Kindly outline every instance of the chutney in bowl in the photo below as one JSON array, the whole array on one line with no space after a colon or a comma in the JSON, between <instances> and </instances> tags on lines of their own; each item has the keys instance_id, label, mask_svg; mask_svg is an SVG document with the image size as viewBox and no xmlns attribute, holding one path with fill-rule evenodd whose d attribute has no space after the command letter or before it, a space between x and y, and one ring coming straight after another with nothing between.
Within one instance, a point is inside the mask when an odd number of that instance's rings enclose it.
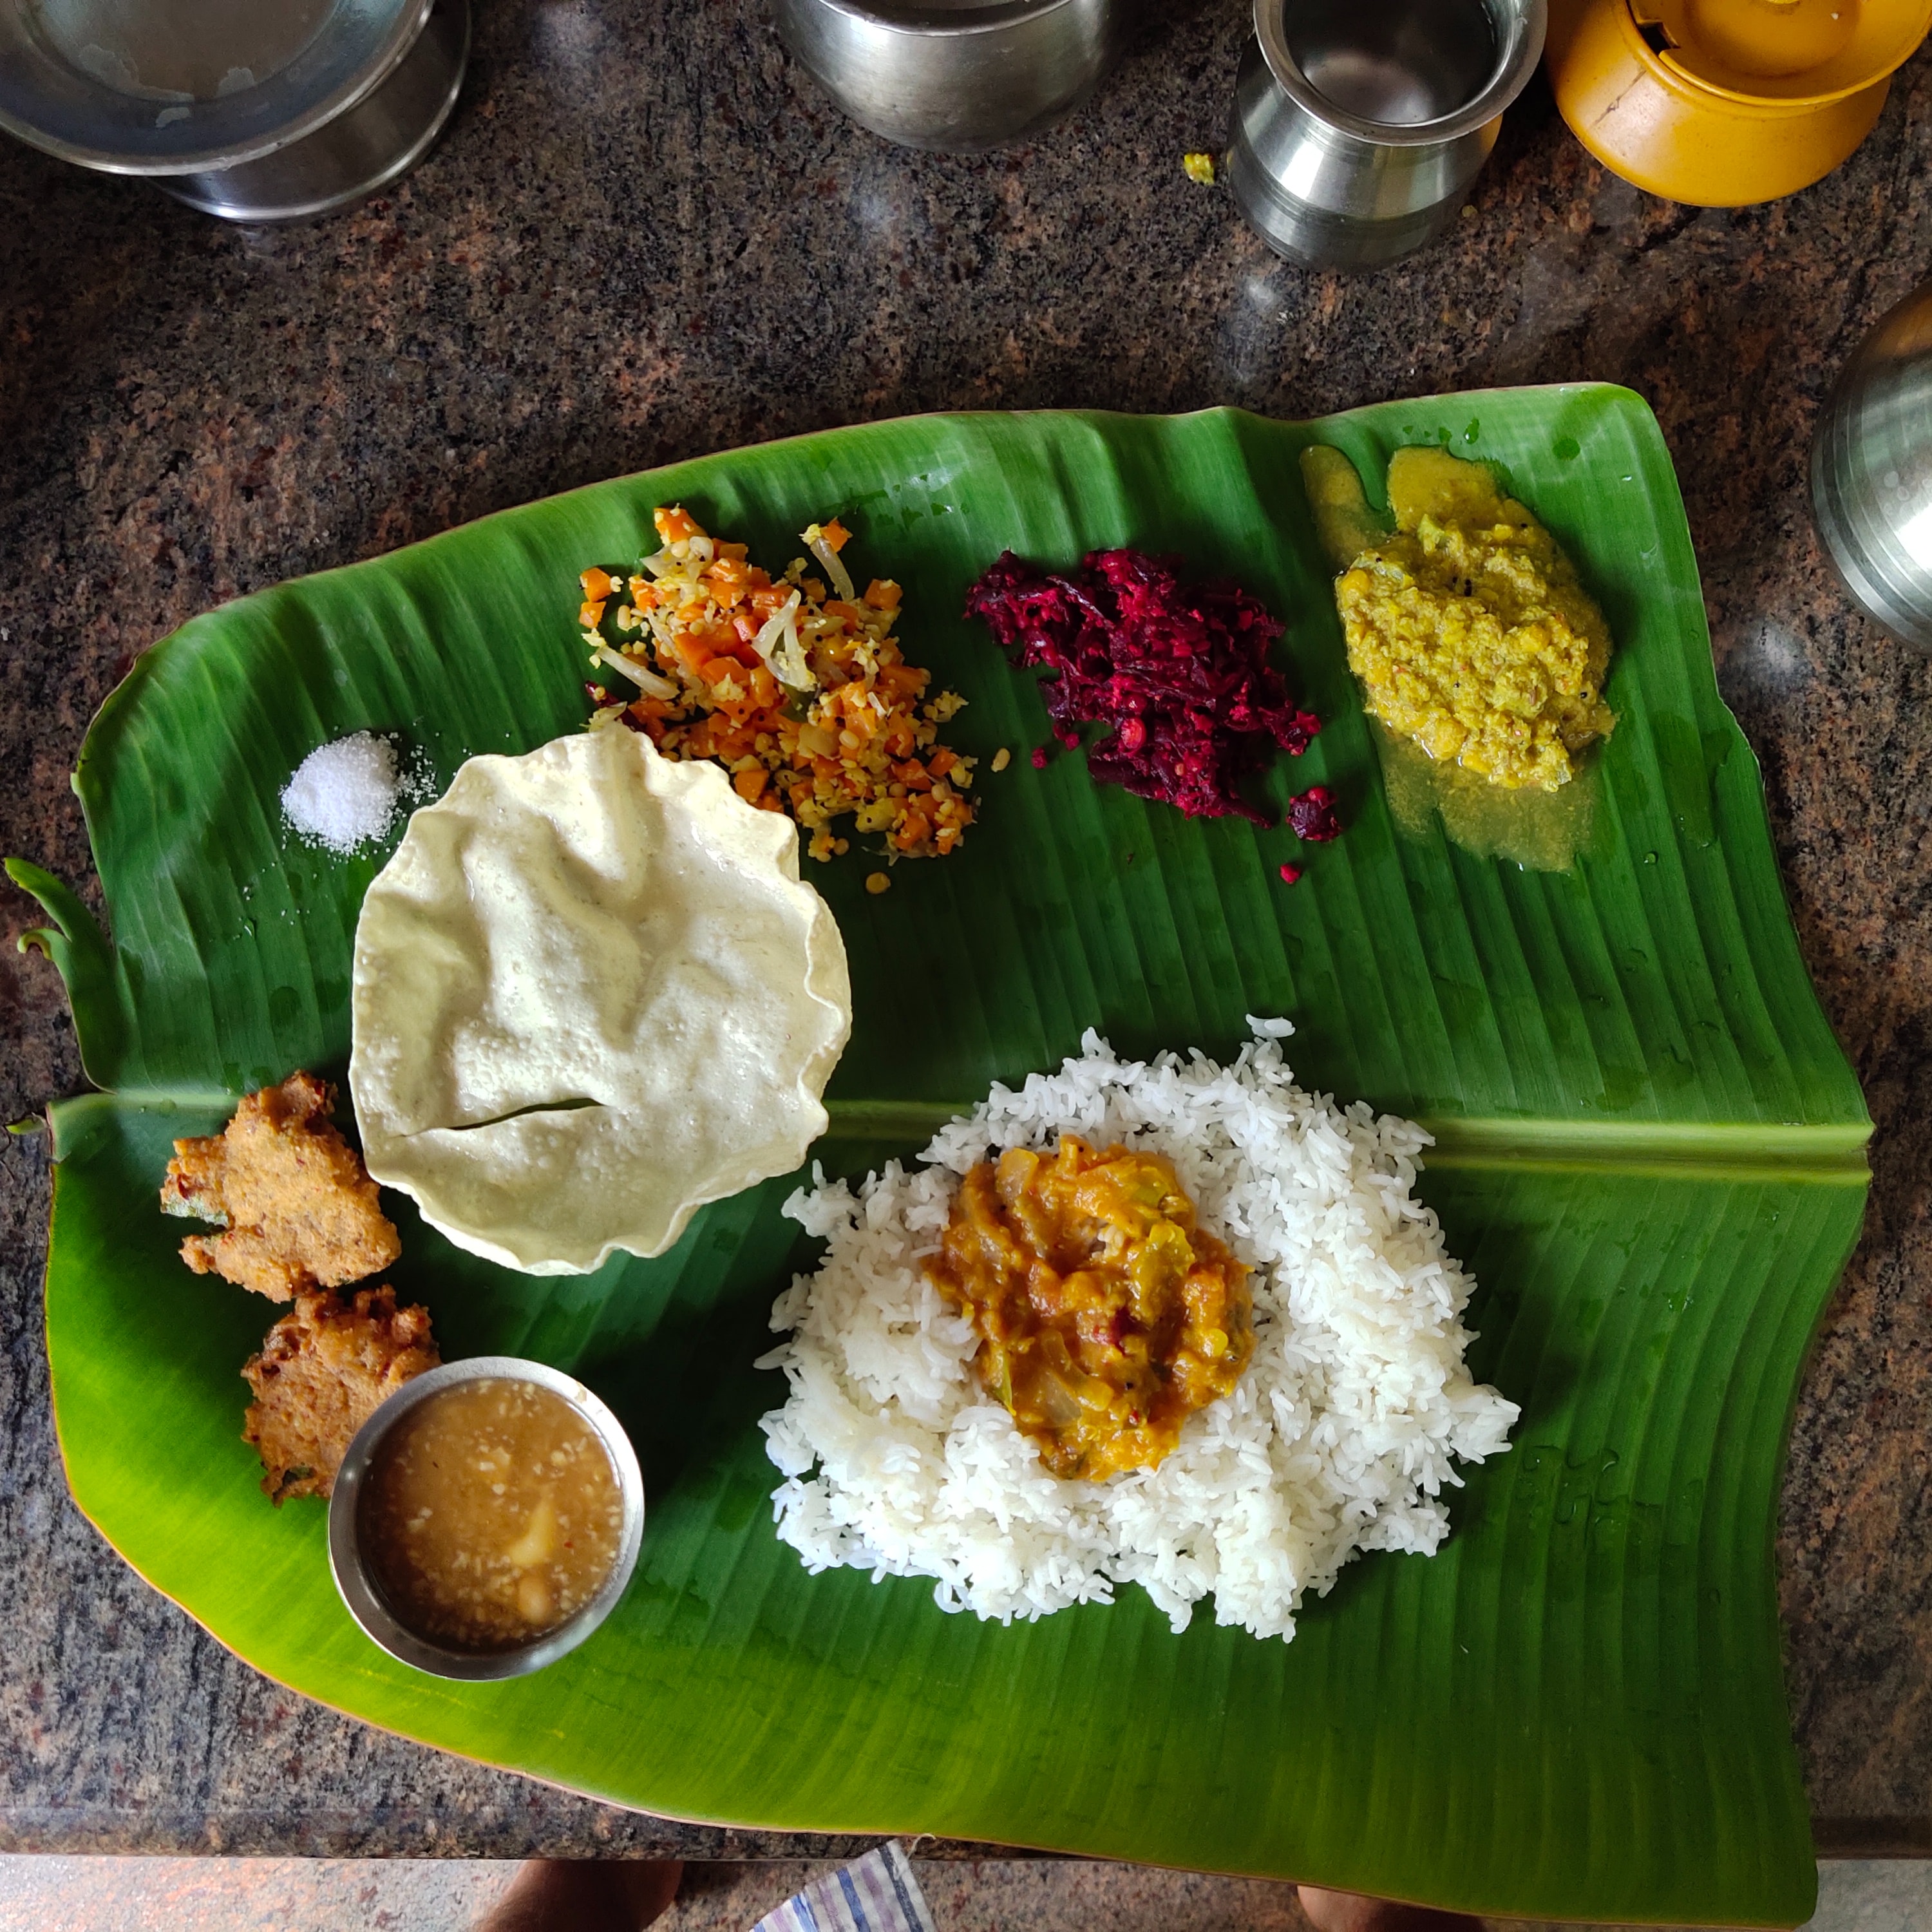
<instances>
[{"instance_id":1,"label":"chutney in bowl","mask_svg":"<svg viewBox=\"0 0 1932 1932\"><path fill-rule=\"evenodd\" d=\"M331 1565L345 1605L368 1635L393 1656L433 1674L474 1681L508 1677L543 1667L585 1640L622 1594L640 1547L644 1510L641 1476L629 1438L608 1407L574 1376L516 1357L485 1357L447 1364L413 1379L369 1418L345 1457L330 1506Z\"/></svg>"}]
</instances>

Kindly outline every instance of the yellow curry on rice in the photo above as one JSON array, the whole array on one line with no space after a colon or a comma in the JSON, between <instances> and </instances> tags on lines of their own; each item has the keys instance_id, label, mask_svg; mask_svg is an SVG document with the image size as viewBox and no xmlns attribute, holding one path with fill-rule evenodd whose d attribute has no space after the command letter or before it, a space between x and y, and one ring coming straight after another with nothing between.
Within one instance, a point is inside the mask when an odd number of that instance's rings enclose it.
<instances>
[{"instance_id":1,"label":"yellow curry on rice","mask_svg":"<svg viewBox=\"0 0 1932 1932\"><path fill-rule=\"evenodd\" d=\"M1198 1226L1194 1206L1166 1156L1118 1146L1098 1151L1076 1135L1064 1135L1052 1155L1016 1148L973 1168L961 1186L939 1256L927 1265L936 1286L968 1316L982 1340L974 1366L983 1385L1008 1408L1054 1474L1095 1480L1160 1462L1175 1445L1187 1416L1233 1389L1253 1354L1252 1307L1246 1268L1215 1235Z\"/></svg>"},{"instance_id":2,"label":"yellow curry on rice","mask_svg":"<svg viewBox=\"0 0 1932 1932\"><path fill-rule=\"evenodd\" d=\"M1574 778L1578 754L1611 732L1616 720L1602 694L1612 644L1606 622L1555 540L1523 505L1502 494L1488 469L1432 448L1405 448L1393 456L1387 481L1396 531L1383 534L1367 526L1359 479L1339 452L1310 450L1304 460L1310 490L1342 571L1335 587L1351 667L1363 686L1367 710L1392 734L1498 788L1554 791ZM1351 528L1351 491L1362 513Z\"/></svg>"}]
</instances>

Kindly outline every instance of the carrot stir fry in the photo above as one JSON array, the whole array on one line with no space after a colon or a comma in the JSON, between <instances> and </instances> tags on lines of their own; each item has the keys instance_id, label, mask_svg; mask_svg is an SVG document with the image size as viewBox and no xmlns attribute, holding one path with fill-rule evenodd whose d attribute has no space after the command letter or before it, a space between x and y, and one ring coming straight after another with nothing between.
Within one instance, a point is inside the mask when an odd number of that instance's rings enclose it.
<instances>
[{"instance_id":1,"label":"carrot stir fry","mask_svg":"<svg viewBox=\"0 0 1932 1932\"><path fill-rule=\"evenodd\" d=\"M939 730L965 702L952 692L926 700L930 673L907 662L892 633L902 596L896 583L874 579L860 596L839 556L850 535L836 520L802 532L823 578L801 557L776 580L747 560L747 546L714 539L680 506L654 512L661 548L627 578L596 567L583 572L580 620L592 658L636 690L592 684L592 729L622 723L646 733L666 758L712 759L724 766L740 795L762 808L788 812L807 832L809 856L823 861L849 849L833 822L849 815L859 834L884 834L890 857L942 856L955 849L974 816L969 792L974 762L938 742Z\"/></svg>"}]
</instances>

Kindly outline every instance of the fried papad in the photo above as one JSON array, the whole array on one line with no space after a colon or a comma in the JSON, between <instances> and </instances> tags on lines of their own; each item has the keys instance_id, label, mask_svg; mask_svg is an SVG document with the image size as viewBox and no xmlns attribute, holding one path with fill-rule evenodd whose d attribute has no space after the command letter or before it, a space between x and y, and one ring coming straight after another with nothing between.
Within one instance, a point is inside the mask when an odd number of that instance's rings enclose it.
<instances>
[{"instance_id":1,"label":"fried papad","mask_svg":"<svg viewBox=\"0 0 1932 1932\"><path fill-rule=\"evenodd\" d=\"M328 1118L336 1097L332 1085L300 1071L282 1083L244 1098L222 1134L177 1141L160 1197L164 1212L214 1222L226 1232L189 1237L182 1244L182 1258L197 1274L214 1273L277 1301L364 1279L394 1263L401 1251L397 1230L381 1210L377 1186Z\"/></svg>"},{"instance_id":2,"label":"fried papad","mask_svg":"<svg viewBox=\"0 0 1932 1932\"><path fill-rule=\"evenodd\" d=\"M243 1438L258 1450L266 1471L262 1487L277 1504L290 1497L329 1496L343 1457L360 1425L393 1390L440 1362L428 1311L420 1305L397 1309L393 1288L386 1285L356 1292L349 1303L331 1292L299 1294L292 1311L272 1326L261 1351L241 1371L255 1393L244 1421Z\"/></svg>"}]
</instances>

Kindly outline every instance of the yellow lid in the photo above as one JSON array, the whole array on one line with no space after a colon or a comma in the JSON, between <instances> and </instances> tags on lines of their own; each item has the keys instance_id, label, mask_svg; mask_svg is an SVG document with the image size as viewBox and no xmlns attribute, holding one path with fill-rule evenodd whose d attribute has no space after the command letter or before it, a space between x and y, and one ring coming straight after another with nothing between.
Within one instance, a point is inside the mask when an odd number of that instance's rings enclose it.
<instances>
[{"instance_id":1,"label":"yellow lid","mask_svg":"<svg viewBox=\"0 0 1932 1932\"><path fill-rule=\"evenodd\" d=\"M1664 45L1654 47L1662 64L1720 93L1737 99L1822 102L1859 92L1889 74L1911 54L1932 27L1932 0L1628 0L1638 26L1660 29Z\"/></svg>"}]
</instances>

